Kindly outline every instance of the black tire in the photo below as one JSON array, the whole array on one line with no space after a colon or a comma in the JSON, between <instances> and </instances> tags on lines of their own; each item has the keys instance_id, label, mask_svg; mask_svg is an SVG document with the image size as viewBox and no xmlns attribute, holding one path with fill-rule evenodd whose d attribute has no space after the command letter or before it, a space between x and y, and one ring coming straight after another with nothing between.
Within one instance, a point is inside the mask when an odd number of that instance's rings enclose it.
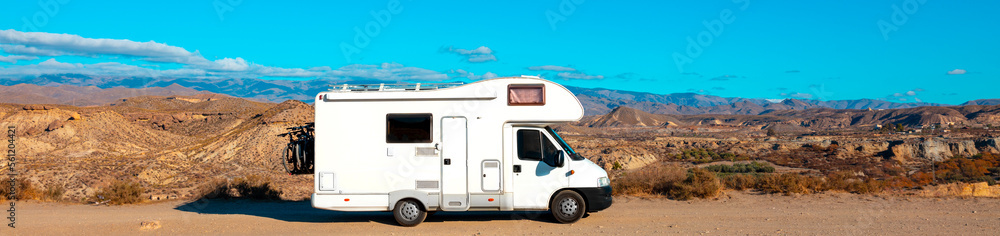
<instances>
[{"instance_id":1,"label":"black tire","mask_svg":"<svg viewBox=\"0 0 1000 236\"><path fill-rule=\"evenodd\" d=\"M293 172L296 168L296 167L292 161L295 157L296 152L293 144L289 144L291 145L286 146L284 158L281 161L284 168L287 173L293 173Z\"/></svg>"},{"instance_id":2,"label":"black tire","mask_svg":"<svg viewBox=\"0 0 1000 236\"><path fill-rule=\"evenodd\" d=\"M407 227L411 227L415 226L419 224L425 220L427 216L427 212L423 208L420 203L414 200L410 199L404 199L397 202L393 210L393 215L396 221L401 225Z\"/></svg>"},{"instance_id":3,"label":"black tire","mask_svg":"<svg viewBox=\"0 0 1000 236\"><path fill-rule=\"evenodd\" d=\"M295 173L298 174L302 173L306 166L305 165L305 158L307 154L307 149L304 142L302 141L296 141L295 145L297 149L297 155L295 159L296 165Z\"/></svg>"},{"instance_id":4,"label":"black tire","mask_svg":"<svg viewBox=\"0 0 1000 236\"><path fill-rule=\"evenodd\" d=\"M574 191L568 190L563 190L557 194L552 200L550 204L550 210L555 219L561 223L567 224L570 223L574 223L583 217L586 212L586 204L582 196Z\"/></svg>"}]
</instances>

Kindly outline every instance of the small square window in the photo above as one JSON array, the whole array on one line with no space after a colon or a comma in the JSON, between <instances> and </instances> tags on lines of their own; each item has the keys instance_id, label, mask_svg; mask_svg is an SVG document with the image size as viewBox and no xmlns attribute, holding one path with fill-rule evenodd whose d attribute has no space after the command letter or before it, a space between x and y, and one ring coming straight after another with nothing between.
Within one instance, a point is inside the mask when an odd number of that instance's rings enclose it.
<instances>
[{"instance_id":1,"label":"small square window","mask_svg":"<svg viewBox=\"0 0 1000 236\"><path fill-rule=\"evenodd\" d=\"M508 105L529 105L540 106L545 104L545 89L543 84L528 84L524 85L508 85Z\"/></svg>"},{"instance_id":2,"label":"small square window","mask_svg":"<svg viewBox=\"0 0 1000 236\"><path fill-rule=\"evenodd\" d=\"M428 143L432 142L432 114L388 114L386 117L387 122L386 131L386 143Z\"/></svg>"}]
</instances>

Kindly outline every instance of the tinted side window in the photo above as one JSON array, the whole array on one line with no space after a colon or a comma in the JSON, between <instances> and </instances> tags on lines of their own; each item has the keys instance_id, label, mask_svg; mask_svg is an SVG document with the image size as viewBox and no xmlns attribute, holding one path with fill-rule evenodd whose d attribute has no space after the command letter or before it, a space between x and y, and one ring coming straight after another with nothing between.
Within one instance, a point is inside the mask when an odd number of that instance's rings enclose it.
<instances>
[{"instance_id":1,"label":"tinted side window","mask_svg":"<svg viewBox=\"0 0 1000 236\"><path fill-rule=\"evenodd\" d=\"M555 166L555 161L560 153L560 150L547 138L543 134L537 130L517 130L517 148L518 158L522 160L540 160L551 166Z\"/></svg>"},{"instance_id":2,"label":"tinted side window","mask_svg":"<svg viewBox=\"0 0 1000 236\"><path fill-rule=\"evenodd\" d=\"M518 130L516 134L517 138L517 148L518 158L522 160L542 160L542 154L541 135L539 131L535 130Z\"/></svg>"},{"instance_id":3,"label":"tinted side window","mask_svg":"<svg viewBox=\"0 0 1000 236\"><path fill-rule=\"evenodd\" d=\"M432 114L388 114L386 117L386 131L386 143L430 143L432 135Z\"/></svg>"},{"instance_id":4,"label":"tinted side window","mask_svg":"<svg viewBox=\"0 0 1000 236\"><path fill-rule=\"evenodd\" d=\"M560 152L555 146L549 139L544 137L541 137L543 145L543 150L544 156L543 161L551 166L555 166L556 160Z\"/></svg>"}]
</instances>

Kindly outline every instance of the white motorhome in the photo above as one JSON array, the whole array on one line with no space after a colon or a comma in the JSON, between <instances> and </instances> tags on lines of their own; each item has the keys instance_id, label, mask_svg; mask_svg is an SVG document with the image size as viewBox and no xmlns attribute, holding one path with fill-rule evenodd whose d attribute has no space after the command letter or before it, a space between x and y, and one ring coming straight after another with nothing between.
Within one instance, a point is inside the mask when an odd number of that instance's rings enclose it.
<instances>
[{"instance_id":1,"label":"white motorhome","mask_svg":"<svg viewBox=\"0 0 1000 236\"><path fill-rule=\"evenodd\" d=\"M577 121L582 118L584 111L576 97L563 86L537 77L523 76L492 79L466 84L408 84L338 85L318 95L315 104L315 186L311 201L315 208L339 211L392 211L398 223L405 226L413 226L423 221L429 213L440 211L517 211L550 210L558 221L568 224L577 221L586 213L607 209L612 203L610 182L605 170L574 152L549 125Z\"/></svg>"}]
</instances>

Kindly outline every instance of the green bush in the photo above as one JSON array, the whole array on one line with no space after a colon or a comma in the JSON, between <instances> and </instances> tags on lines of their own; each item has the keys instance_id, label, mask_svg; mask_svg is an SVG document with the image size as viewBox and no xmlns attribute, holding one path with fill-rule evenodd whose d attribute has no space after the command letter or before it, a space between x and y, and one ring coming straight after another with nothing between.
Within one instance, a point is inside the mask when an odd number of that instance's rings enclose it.
<instances>
[{"instance_id":1,"label":"green bush","mask_svg":"<svg viewBox=\"0 0 1000 236\"><path fill-rule=\"evenodd\" d=\"M738 157L734 154L730 153L718 153L710 150L704 149L688 149L686 150L682 150L681 153L675 155L674 157L679 160L683 160L688 161L695 163L707 163L715 161L720 161L724 160L731 161L746 160L746 158L742 158Z\"/></svg>"},{"instance_id":2,"label":"green bush","mask_svg":"<svg viewBox=\"0 0 1000 236\"><path fill-rule=\"evenodd\" d=\"M708 166L705 169L715 172L724 173L773 173L776 169L768 163L762 163L754 161L750 163L735 163L731 165L720 164Z\"/></svg>"}]
</instances>

